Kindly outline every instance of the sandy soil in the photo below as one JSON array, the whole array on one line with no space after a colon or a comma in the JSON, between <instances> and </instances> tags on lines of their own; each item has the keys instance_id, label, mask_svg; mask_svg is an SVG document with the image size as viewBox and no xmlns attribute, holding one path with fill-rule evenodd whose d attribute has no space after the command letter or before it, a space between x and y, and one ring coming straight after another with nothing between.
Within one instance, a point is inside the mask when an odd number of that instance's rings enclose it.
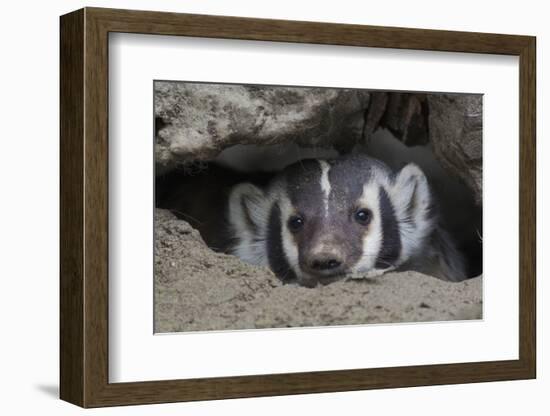
<instances>
[{"instance_id":1,"label":"sandy soil","mask_svg":"<svg viewBox=\"0 0 550 416\"><path fill-rule=\"evenodd\" d=\"M325 286L310 289L292 285L284 285L266 268L259 268L243 262L236 257L212 252L203 242L198 232L185 222L177 219L169 212L156 209L155 224L155 332L169 332L333 325L481 319L482 310L482 277L459 283L444 282L432 277L413 272L388 273L376 279L354 280L344 280Z\"/></svg>"}]
</instances>

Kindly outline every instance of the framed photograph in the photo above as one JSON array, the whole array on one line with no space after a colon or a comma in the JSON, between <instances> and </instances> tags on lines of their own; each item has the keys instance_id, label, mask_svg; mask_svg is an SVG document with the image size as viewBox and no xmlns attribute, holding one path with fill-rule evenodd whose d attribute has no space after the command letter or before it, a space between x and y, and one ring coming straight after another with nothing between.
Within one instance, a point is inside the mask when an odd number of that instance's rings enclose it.
<instances>
[{"instance_id":1,"label":"framed photograph","mask_svg":"<svg viewBox=\"0 0 550 416\"><path fill-rule=\"evenodd\" d=\"M93 407L536 378L535 201L535 37L91 8L61 16L61 211L60 398L83 407Z\"/></svg>"}]
</instances>

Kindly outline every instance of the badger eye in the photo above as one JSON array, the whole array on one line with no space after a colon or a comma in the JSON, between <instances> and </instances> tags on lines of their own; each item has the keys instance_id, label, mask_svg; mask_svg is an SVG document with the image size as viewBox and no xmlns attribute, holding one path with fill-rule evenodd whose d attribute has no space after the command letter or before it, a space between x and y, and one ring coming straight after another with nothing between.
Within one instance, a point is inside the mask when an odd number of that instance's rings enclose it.
<instances>
[{"instance_id":1,"label":"badger eye","mask_svg":"<svg viewBox=\"0 0 550 416\"><path fill-rule=\"evenodd\" d=\"M289 218L288 223L288 227L292 232L296 232L298 231L303 227L304 223L304 218L298 215L294 215Z\"/></svg>"},{"instance_id":2,"label":"badger eye","mask_svg":"<svg viewBox=\"0 0 550 416\"><path fill-rule=\"evenodd\" d=\"M366 209L360 209L355 213L354 217L356 221L360 224L365 226L369 224L372 218L372 213L370 210Z\"/></svg>"}]
</instances>

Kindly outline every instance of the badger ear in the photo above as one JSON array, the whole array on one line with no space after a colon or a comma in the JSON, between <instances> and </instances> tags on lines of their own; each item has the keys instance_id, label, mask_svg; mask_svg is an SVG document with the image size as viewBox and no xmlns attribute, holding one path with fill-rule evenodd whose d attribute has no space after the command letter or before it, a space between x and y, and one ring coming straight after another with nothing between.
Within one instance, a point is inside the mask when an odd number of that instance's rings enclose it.
<instances>
[{"instance_id":1,"label":"badger ear","mask_svg":"<svg viewBox=\"0 0 550 416\"><path fill-rule=\"evenodd\" d=\"M254 234L258 234L264 230L267 222L269 205L266 195L260 188L250 183L244 183L234 186L230 193L229 202L229 220L234 231L238 235L239 233L246 232Z\"/></svg>"},{"instance_id":2,"label":"badger ear","mask_svg":"<svg viewBox=\"0 0 550 416\"><path fill-rule=\"evenodd\" d=\"M416 227L420 227L422 222L427 221L433 216L433 202L431 193L427 179L423 172L417 165L410 163L401 169L397 174L394 181L392 192L392 198L396 212L401 221L405 221Z\"/></svg>"}]
</instances>

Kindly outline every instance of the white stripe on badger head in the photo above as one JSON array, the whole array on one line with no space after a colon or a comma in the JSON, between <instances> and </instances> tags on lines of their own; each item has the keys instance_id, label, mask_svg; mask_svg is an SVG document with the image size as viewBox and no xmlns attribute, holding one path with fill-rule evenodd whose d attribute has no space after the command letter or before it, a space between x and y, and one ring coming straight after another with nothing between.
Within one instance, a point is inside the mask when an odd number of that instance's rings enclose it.
<instances>
[{"instance_id":1,"label":"white stripe on badger head","mask_svg":"<svg viewBox=\"0 0 550 416\"><path fill-rule=\"evenodd\" d=\"M372 213L372 219L367 232L363 238L362 247L362 257L352 269L352 273L364 273L374 269L383 243L383 231L379 197L379 185L375 182L371 182L364 185L362 194L358 201L358 206L362 208L368 208Z\"/></svg>"},{"instance_id":2,"label":"white stripe on badger head","mask_svg":"<svg viewBox=\"0 0 550 416\"><path fill-rule=\"evenodd\" d=\"M329 179L329 172L331 165L327 161L323 160L318 160L321 168L321 174L320 183L324 196L323 196L325 207L325 216L328 216L329 206L329 198L331 190L331 185Z\"/></svg>"},{"instance_id":3,"label":"white stripe on badger head","mask_svg":"<svg viewBox=\"0 0 550 416\"><path fill-rule=\"evenodd\" d=\"M298 249L297 245L286 224L288 219L295 212L288 197L281 195L279 204L281 213L281 237L284 253L290 267L294 272L297 277L302 275L299 265Z\"/></svg>"}]
</instances>

